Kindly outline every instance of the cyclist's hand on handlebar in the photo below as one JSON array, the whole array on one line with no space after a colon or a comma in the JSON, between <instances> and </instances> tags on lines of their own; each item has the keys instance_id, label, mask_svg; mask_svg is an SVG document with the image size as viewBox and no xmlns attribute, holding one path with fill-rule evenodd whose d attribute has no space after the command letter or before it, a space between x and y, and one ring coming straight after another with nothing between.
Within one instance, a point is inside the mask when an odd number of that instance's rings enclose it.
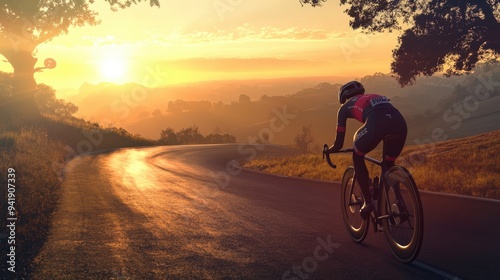
<instances>
[{"instance_id":1,"label":"cyclist's hand on handlebar","mask_svg":"<svg viewBox=\"0 0 500 280\"><path fill-rule=\"evenodd\" d=\"M323 149L323 154L326 154L327 155L333 152L332 149L333 145L332 147L328 147L328 145L326 144L324 144Z\"/></svg>"},{"instance_id":2,"label":"cyclist's hand on handlebar","mask_svg":"<svg viewBox=\"0 0 500 280\"><path fill-rule=\"evenodd\" d=\"M323 159L324 159L326 155L326 157L328 164L333 168L337 168L335 167L337 166L332 163L330 158L329 155L331 153L335 150L331 149L333 148L333 146L329 148L327 144L324 144L323 149Z\"/></svg>"},{"instance_id":3,"label":"cyclist's hand on handlebar","mask_svg":"<svg viewBox=\"0 0 500 280\"><path fill-rule=\"evenodd\" d=\"M326 154L335 153L339 151L340 149L337 148L333 145L329 147L325 144L324 147L324 153Z\"/></svg>"}]
</instances>

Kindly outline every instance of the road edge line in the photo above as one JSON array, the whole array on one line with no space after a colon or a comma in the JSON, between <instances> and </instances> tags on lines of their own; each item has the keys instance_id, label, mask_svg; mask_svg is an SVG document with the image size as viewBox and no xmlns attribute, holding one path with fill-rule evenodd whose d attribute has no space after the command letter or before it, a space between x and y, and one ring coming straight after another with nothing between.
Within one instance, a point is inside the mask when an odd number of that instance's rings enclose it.
<instances>
[{"instance_id":1,"label":"road edge line","mask_svg":"<svg viewBox=\"0 0 500 280\"><path fill-rule=\"evenodd\" d=\"M462 279L458 277L446 272L432 266L426 264L419 261L414 261L410 264L417 267L431 272L443 277L448 280L462 280Z\"/></svg>"}]
</instances>

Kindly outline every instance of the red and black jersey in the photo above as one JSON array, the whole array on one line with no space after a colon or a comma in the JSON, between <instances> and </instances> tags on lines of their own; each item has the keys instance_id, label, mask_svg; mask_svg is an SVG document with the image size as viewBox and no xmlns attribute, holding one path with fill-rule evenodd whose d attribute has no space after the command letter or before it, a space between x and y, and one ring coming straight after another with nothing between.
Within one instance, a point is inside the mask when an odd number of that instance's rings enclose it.
<instances>
[{"instance_id":1,"label":"red and black jersey","mask_svg":"<svg viewBox=\"0 0 500 280\"><path fill-rule=\"evenodd\" d=\"M362 123L365 123L366 119L370 112L376 109L385 109L394 108L390 103L387 97L375 94L364 94L362 95L358 95L351 98L339 108L338 114L337 131L340 132L344 132L346 128L346 123L348 118L353 118L357 120Z\"/></svg>"}]
</instances>

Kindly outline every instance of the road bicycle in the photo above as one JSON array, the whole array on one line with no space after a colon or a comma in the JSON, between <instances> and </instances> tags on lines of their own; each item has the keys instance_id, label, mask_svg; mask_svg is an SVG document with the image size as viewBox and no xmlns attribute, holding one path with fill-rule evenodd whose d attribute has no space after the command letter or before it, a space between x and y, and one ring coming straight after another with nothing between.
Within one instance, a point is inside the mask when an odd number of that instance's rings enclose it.
<instances>
[{"instance_id":1,"label":"road bicycle","mask_svg":"<svg viewBox=\"0 0 500 280\"><path fill-rule=\"evenodd\" d=\"M403 263L410 263L418 256L423 240L424 221L422 205L418 189L409 171L403 167L395 165L385 171L381 160L365 156L365 160L381 167L380 179L374 176L370 190L375 201L375 209L367 220L363 220L359 211L364 203L364 198L359 185L354 178L354 167L350 166L346 168L341 183L341 202L342 214L348 234L354 242L361 243L367 236L370 220L375 232L383 231L393 253L397 260ZM328 145L324 144L323 157L333 169L337 166L332 163L328 149ZM354 149L344 149L336 153L352 153Z\"/></svg>"}]
</instances>

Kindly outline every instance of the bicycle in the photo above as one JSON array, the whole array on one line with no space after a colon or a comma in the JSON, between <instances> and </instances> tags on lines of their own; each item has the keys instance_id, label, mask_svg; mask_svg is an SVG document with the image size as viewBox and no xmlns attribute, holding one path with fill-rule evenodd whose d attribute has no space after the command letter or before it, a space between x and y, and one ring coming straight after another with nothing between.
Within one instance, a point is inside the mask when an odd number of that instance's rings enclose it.
<instances>
[{"instance_id":1,"label":"bicycle","mask_svg":"<svg viewBox=\"0 0 500 280\"><path fill-rule=\"evenodd\" d=\"M341 184L341 203L343 219L349 235L354 242L361 243L367 235L370 220L376 234L381 226L393 254L397 260L403 263L410 263L418 256L423 240L424 216L420 196L416 185L409 171L403 167L395 165L387 170L383 170L382 161L366 156L364 159L381 167L380 177L374 177L370 190L375 201L375 209L365 221L361 218L360 210L364 203L364 199L359 185L354 178L354 166L346 167ZM323 156L332 168L337 168L332 162L328 151L328 145L324 144ZM344 149L336 153L352 153L354 149Z\"/></svg>"}]
</instances>

